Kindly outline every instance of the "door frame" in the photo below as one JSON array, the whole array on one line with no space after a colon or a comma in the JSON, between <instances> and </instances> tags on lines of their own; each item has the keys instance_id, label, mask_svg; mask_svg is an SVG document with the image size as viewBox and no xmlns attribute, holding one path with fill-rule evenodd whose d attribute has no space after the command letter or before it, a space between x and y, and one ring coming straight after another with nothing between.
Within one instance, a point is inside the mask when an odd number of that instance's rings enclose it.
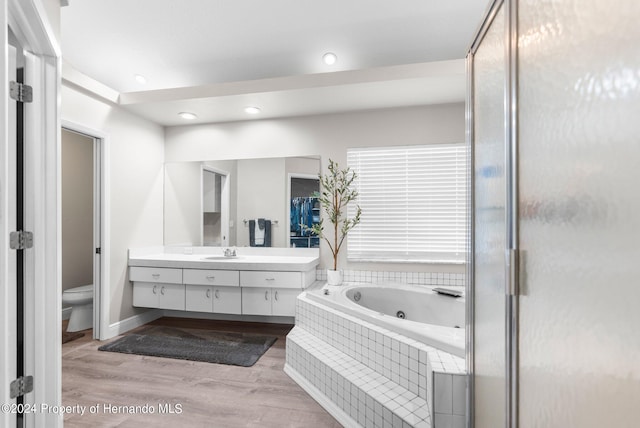
<instances>
[{"instance_id":1,"label":"door frame","mask_svg":"<svg viewBox=\"0 0 640 428\"><path fill-rule=\"evenodd\" d=\"M285 244L286 248L291 246L290 241L289 231L291 230L291 186L292 179L297 178L313 180L319 180L319 176L316 174L299 173L293 172L287 173L286 196L286 220L285 229L287 234Z\"/></svg>"},{"instance_id":2,"label":"door frame","mask_svg":"<svg viewBox=\"0 0 640 428\"><path fill-rule=\"evenodd\" d=\"M10 101L8 91L8 30L9 26L26 52L27 62L25 81L33 86L33 102L25 104L25 119L30 124L25 129L25 196L25 229L34 233L34 246L25 251L25 374L34 376L34 391L25 395L25 403L35 405L41 402L58 406L61 402L61 317L60 229L59 159L60 147L58 98L61 72L60 49L56 36L41 4L33 1L3 0L0 7L0 24L4 30L1 37L4 48L4 66L0 68L0 75L3 79L1 93L4 97L0 109L0 127L3 137L0 142L0 152L7 153L8 119L7 106ZM25 418L25 427L58 427L62 425L62 416L51 413L37 413ZM11 402L7 385L13 380L7 366L3 364L0 373L0 399L6 403ZM4 263L9 245L4 220L0 243L5 249L1 263L3 275L7 275L9 266ZM6 163L0 163L0 181L6 182L9 172ZM9 427L13 425L9 414L0 414L0 423ZM1 331L0 341L5 346L11 338L9 331ZM5 218L8 208L4 203L0 210L0 217ZM7 313L7 301L0 302L0 311Z\"/></svg>"},{"instance_id":3,"label":"door frame","mask_svg":"<svg viewBox=\"0 0 640 428\"><path fill-rule=\"evenodd\" d=\"M230 184L230 173L224 170L206 165L201 165L200 178L200 211L201 215L200 222L200 245L204 245L204 177L205 171L217 174L222 176L221 189L221 205L220 209L221 215L220 219L221 223L221 247L228 247L230 242Z\"/></svg>"},{"instance_id":4,"label":"door frame","mask_svg":"<svg viewBox=\"0 0 640 428\"><path fill-rule=\"evenodd\" d=\"M508 428L517 428L519 423L518 403L519 399L518 371L519 357L519 322L518 285L519 277L518 172L517 154L518 150L518 125L516 108L518 96L517 72L518 68L517 54L518 46L518 0L493 0L486 12L468 51L466 61L467 86L466 101L466 136L469 153L470 196L469 235L469 253L467 258L466 311L466 362L468 377L467 400L467 427L471 428L475 426L475 329L474 325L475 313L475 263L474 256L475 233L474 229L475 197L473 190L475 186L474 167L475 167L474 134L475 115L474 106L474 56L493 22L500 8L504 6L505 18L505 67L506 73L504 85L505 93L505 158L506 198L505 211L506 227L505 270L504 274L505 336L505 406L504 424Z\"/></svg>"},{"instance_id":5,"label":"door frame","mask_svg":"<svg viewBox=\"0 0 640 428\"><path fill-rule=\"evenodd\" d=\"M94 217L94 246L100 245L101 254L94 254L94 284L93 339L108 340L110 304L109 294L110 274L110 207L109 146L109 134L62 118L60 128L83 135L93 140L94 148L94 178L93 195Z\"/></svg>"}]
</instances>

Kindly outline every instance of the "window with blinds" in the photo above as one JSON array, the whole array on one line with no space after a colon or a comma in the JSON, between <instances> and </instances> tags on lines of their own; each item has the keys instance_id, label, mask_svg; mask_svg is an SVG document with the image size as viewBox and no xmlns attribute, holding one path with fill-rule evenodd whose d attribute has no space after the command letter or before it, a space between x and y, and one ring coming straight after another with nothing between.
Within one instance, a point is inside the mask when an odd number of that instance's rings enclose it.
<instances>
[{"instance_id":1,"label":"window with blinds","mask_svg":"<svg viewBox=\"0 0 640 428\"><path fill-rule=\"evenodd\" d=\"M467 221L467 161L465 143L391 147L347 149L347 165L358 175L354 183L359 193L357 203L362 209L361 223L348 234L348 258L355 260L414 262L464 262ZM354 203L348 210L350 216L355 213Z\"/></svg>"}]
</instances>

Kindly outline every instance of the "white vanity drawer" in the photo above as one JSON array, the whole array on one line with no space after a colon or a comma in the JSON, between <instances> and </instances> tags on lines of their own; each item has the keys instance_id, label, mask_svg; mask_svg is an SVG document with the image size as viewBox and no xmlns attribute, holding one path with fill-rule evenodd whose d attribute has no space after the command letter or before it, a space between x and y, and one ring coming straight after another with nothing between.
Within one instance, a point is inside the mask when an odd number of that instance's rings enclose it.
<instances>
[{"instance_id":1,"label":"white vanity drawer","mask_svg":"<svg viewBox=\"0 0 640 428\"><path fill-rule=\"evenodd\" d=\"M240 271L240 285L243 287L266 287L289 288L304 288L302 277L302 272L261 271Z\"/></svg>"},{"instance_id":2,"label":"white vanity drawer","mask_svg":"<svg viewBox=\"0 0 640 428\"><path fill-rule=\"evenodd\" d=\"M173 283L182 284L182 269L170 268L137 267L130 267L129 277L130 281L157 283Z\"/></svg>"},{"instance_id":3,"label":"white vanity drawer","mask_svg":"<svg viewBox=\"0 0 640 428\"><path fill-rule=\"evenodd\" d=\"M239 271L216 270L186 269L183 269L183 281L185 284L204 285L229 286L239 286Z\"/></svg>"}]
</instances>

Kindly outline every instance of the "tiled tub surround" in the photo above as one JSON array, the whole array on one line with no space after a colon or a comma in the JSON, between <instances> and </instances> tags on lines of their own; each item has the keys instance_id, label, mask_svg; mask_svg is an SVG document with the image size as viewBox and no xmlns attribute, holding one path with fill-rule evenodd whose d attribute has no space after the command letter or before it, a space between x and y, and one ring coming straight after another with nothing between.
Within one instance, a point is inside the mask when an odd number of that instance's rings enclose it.
<instances>
[{"instance_id":1,"label":"tiled tub surround","mask_svg":"<svg viewBox=\"0 0 640 428\"><path fill-rule=\"evenodd\" d=\"M389 282L418 285L437 286L458 286L463 287L465 284L465 273L441 272L408 272L386 271L343 270L343 282L362 282L366 283ZM316 274L316 280L326 281L326 269L317 269Z\"/></svg>"},{"instance_id":2,"label":"tiled tub surround","mask_svg":"<svg viewBox=\"0 0 640 428\"><path fill-rule=\"evenodd\" d=\"M408 427L463 428L465 419L465 364L463 359L359 318L324 303L311 293L321 295L320 289L299 295L296 310L296 326L287 337L287 360L285 371L304 388L345 426L382 427Z\"/></svg>"}]
</instances>

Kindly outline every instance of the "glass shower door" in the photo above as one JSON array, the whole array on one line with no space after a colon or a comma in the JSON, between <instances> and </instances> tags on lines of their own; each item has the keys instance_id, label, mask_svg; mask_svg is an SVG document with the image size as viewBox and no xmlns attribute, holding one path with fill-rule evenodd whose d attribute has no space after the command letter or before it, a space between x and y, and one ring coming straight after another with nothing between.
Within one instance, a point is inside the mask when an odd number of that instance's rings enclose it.
<instances>
[{"instance_id":1,"label":"glass shower door","mask_svg":"<svg viewBox=\"0 0 640 428\"><path fill-rule=\"evenodd\" d=\"M476 427L500 428L505 426L506 397L505 325L506 311L505 288L506 209L505 120L505 27L504 6L493 10L495 15L489 17L468 59L471 73L472 96L471 103L471 139L473 154L473 248L472 287L471 291L473 310L472 329L473 333L471 370L474 377L473 407Z\"/></svg>"},{"instance_id":2,"label":"glass shower door","mask_svg":"<svg viewBox=\"0 0 640 428\"><path fill-rule=\"evenodd\" d=\"M638 189L640 179L640 1L622 0L611 3L597 0L566 0L553 2L553 7L542 7L536 0L520 0L519 5L519 96L518 105L520 129L520 244L524 261L520 299L520 428L605 427L628 428L640 425L640 284L640 199Z\"/></svg>"}]
</instances>

